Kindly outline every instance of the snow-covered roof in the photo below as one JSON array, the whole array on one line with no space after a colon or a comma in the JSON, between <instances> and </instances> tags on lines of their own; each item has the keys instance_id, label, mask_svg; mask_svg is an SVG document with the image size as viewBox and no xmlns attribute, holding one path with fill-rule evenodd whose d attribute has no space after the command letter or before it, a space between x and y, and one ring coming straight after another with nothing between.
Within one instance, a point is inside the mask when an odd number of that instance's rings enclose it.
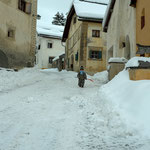
<instances>
[{"instance_id":1,"label":"snow-covered roof","mask_svg":"<svg viewBox=\"0 0 150 150\"><path fill-rule=\"evenodd\" d=\"M109 0L86 0L89 1L99 3L108 4L109 2Z\"/></svg>"},{"instance_id":2,"label":"snow-covered roof","mask_svg":"<svg viewBox=\"0 0 150 150\"><path fill-rule=\"evenodd\" d=\"M104 19L105 12L107 8L107 6L108 0L104 3L97 3L98 1L100 2L104 2L104 0L84 0L85 1L78 0L74 0L74 2L73 2L68 14L65 27L62 39L62 42L65 42L68 36L69 31L72 18L75 13L77 15L77 19L79 20L86 21L102 23L103 17ZM95 1L95 3L93 2ZM90 1L92 2L89 2Z\"/></svg>"},{"instance_id":3,"label":"snow-covered roof","mask_svg":"<svg viewBox=\"0 0 150 150\"><path fill-rule=\"evenodd\" d=\"M56 37L61 38L63 34L64 28L63 26L52 25L42 22L38 21L37 24L37 31L38 35L44 35L52 37Z\"/></svg>"},{"instance_id":4,"label":"snow-covered roof","mask_svg":"<svg viewBox=\"0 0 150 150\"><path fill-rule=\"evenodd\" d=\"M79 18L88 18L103 19L104 17L107 6L105 2L104 4L93 3L93 0L92 3L84 1L75 0L73 4L76 13ZM96 2L100 1L99 2L101 1L99 0L94 0Z\"/></svg>"},{"instance_id":5,"label":"snow-covered roof","mask_svg":"<svg viewBox=\"0 0 150 150\"><path fill-rule=\"evenodd\" d=\"M59 59L59 55L60 56L64 54L66 53L64 52L61 53L52 60L55 61Z\"/></svg>"},{"instance_id":6,"label":"snow-covered roof","mask_svg":"<svg viewBox=\"0 0 150 150\"><path fill-rule=\"evenodd\" d=\"M134 67L138 67L140 65L139 62L139 61L150 62L150 57L134 57L130 59L127 63L125 67L127 68Z\"/></svg>"},{"instance_id":7,"label":"snow-covered roof","mask_svg":"<svg viewBox=\"0 0 150 150\"><path fill-rule=\"evenodd\" d=\"M125 63L129 61L123 57L122 58L116 57L114 58L110 58L108 62L111 63Z\"/></svg>"}]
</instances>

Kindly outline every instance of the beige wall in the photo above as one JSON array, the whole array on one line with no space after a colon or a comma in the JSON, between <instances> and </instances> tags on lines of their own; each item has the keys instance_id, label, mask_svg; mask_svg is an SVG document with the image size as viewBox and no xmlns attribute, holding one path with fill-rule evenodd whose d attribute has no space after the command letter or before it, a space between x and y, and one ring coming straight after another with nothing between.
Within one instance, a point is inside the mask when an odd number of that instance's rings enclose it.
<instances>
[{"instance_id":1,"label":"beige wall","mask_svg":"<svg viewBox=\"0 0 150 150\"><path fill-rule=\"evenodd\" d=\"M66 59L67 64L66 62L66 66L68 69L68 63L69 63L69 67L70 69L72 63L73 64L75 65L73 66L75 71L78 71L79 67L79 62L80 61L75 61L75 55L78 51L78 60L80 59L80 51L81 35L81 30L82 22L77 19L76 18L76 22L74 25L73 20L74 19L72 19L70 27L69 32L68 38L66 42L66 46L67 52L66 50L66 55L67 61ZM72 18L77 17L75 13L73 16L74 17ZM76 39L73 43L73 38ZM73 56L73 60L72 58ZM69 62L68 61L69 58Z\"/></svg>"},{"instance_id":2,"label":"beige wall","mask_svg":"<svg viewBox=\"0 0 150 150\"><path fill-rule=\"evenodd\" d=\"M94 72L92 73L100 72L106 70L106 52L104 46L104 42L102 38L102 37L104 33L102 31L102 24L100 23L95 23L89 22L88 25L88 29L87 42L87 46L86 61L86 67L88 72ZM97 50L101 50L102 52L102 59L100 60L94 60L89 58L89 52L91 48L95 48ZM100 30L100 38L98 38L92 37L92 30Z\"/></svg>"},{"instance_id":3,"label":"beige wall","mask_svg":"<svg viewBox=\"0 0 150 150\"><path fill-rule=\"evenodd\" d=\"M129 0L116 0L116 1L110 21L108 26L107 39L107 62L110 57L124 57L128 59L135 56L136 50L136 31L135 27L136 25L135 8L129 6L129 5L131 1ZM124 42L125 42L125 46L124 48L122 44Z\"/></svg>"},{"instance_id":4,"label":"beige wall","mask_svg":"<svg viewBox=\"0 0 150 150\"><path fill-rule=\"evenodd\" d=\"M150 0L138 0L136 6L136 34L137 32L136 37L136 41L137 43L142 45L146 45L150 46ZM141 29L141 16L143 15L142 12L144 8L145 10L145 25L143 29Z\"/></svg>"},{"instance_id":5,"label":"beige wall","mask_svg":"<svg viewBox=\"0 0 150 150\"><path fill-rule=\"evenodd\" d=\"M0 50L4 52L7 55L9 67L23 67L27 65L27 62L31 62L33 66L34 62L35 49L36 43L35 45L36 39L36 25L37 5L37 0L29 0L32 4L32 12L31 14L27 14L22 11L18 9L18 0L0 0L0 16L1 20L0 27ZM15 35L13 38L9 37L8 36L8 30L14 30Z\"/></svg>"},{"instance_id":6,"label":"beige wall","mask_svg":"<svg viewBox=\"0 0 150 150\"><path fill-rule=\"evenodd\" d=\"M74 22L74 16L75 18L76 16L75 14L72 19L70 28L68 38L66 42L66 57L67 61L66 66L68 62L69 59L69 66L66 67L69 69L71 69L71 64L73 64L73 70L78 72L81 65L85 67L85 71L91 74L92 73L94 73L102 71L106 69L105 56L106 56L105 49L104 47L103 49L103 42L102 37L97 38L93 38L92 35L92 30L101 30L101 37L102 35L102 27L101 23L97 23L87 22L77 20L77 21L74 25L73 20ZM102 50L103 58L102 60L95 60L89 59L89 51L91 47L97 50ZM77 53L78 51L78 61L75 60L75 57Z\"/></svg>"}]
</instances>

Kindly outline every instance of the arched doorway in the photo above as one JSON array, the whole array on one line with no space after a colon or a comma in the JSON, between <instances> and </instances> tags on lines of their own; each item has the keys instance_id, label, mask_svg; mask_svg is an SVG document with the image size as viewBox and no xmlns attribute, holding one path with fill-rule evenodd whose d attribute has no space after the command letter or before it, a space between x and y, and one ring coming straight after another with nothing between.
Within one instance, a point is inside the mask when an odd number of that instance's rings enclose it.
<instances>
[{"instance_id":1,"label":"arched doorway","mask_svg":"<svg viewBox=\"0 0 150 150\"><path fill-rule=\"evenodd\" d=\"M0 67L7 68L8 68L8 59L4 52L1 50L0 51Z\"/></svg>"},{"instance_id":2,"label":"arched doorway","mask_svg":"<svg viewBox=\"0 0 150 150\"><path fill-rule=\"evenodd\" d=\"M130 49L131 49L130 46L130 40L128 35L126 36L126 40L125 44L126 42L125 47L124 57L129 60L131 58Z\"/></svg>"}]
</instances>

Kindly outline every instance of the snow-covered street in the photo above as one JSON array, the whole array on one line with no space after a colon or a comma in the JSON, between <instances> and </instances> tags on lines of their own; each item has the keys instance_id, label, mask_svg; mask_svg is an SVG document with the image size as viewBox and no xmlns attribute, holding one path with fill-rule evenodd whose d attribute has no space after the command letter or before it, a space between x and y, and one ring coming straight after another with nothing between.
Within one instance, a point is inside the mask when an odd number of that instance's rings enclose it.
<instances>
[{"instance_id":1,"label":"snow-covered street","mask_svg":"<svg viewBox=\"0 0 150 150\"><path fill-rule=\"evenodd\" d=\"M140 134L136 128L133 128L133 125L127 124L123 117L121 115L115 108L111 102L105 101L105 98L99 94L99 87L106 82L98 76L88 77L94 80L94 82L86 81L85 88L79 88L77 84L77 79L76 77L77 73L64 71L60 72L54 69L44 70L38 70L34 68L32 69L24 69L18 72L9 72L1 69L0 90L0 150L146 150L150 149L150 139Z\"/></svg>"}]
</instances>

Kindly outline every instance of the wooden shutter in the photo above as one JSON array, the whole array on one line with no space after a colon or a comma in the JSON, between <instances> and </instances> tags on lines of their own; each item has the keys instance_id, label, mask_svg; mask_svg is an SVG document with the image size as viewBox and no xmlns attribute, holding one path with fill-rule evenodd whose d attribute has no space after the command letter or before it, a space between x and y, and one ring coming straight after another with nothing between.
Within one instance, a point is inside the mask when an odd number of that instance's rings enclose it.
<instances>
[{"instance_id":1,"label":"wooden shutter","mask_svg":"<svg viewBox=\"0 0 150 150\"><path fill-rule=\"evenodd\" d=\"M76 54L75 60L78 61L78 51Z\"/></svg>"},{"instance_id":2,"label":"wooden shutter","mask_svg":"<svg viewBox=\"0 0 150 150\"><path fill-rule=\"evenodd\" d=\"M26 7L25 11L27 14L31 14L32 4L28 2L26 2Z\"/></svg>"},{"instance_id":3,"label":"wooden shutter","mask_svg":"<svg viewBox=\"0 0 150 150\"><path fill-rule=\"evenodd\" d=\"M98 59L102 59L102 51L99 51L98 55Z\"/></svg>"},{"instance_id":4,"label":"wooden shutter","mask_svg":"<svg viewBox=\"0 0 150 150\"><path fill-rule=\"evenodd\" d=\"M92 50L90 50L89 53L89 58L92 58Z\"/></svg>"}]
</instances>

